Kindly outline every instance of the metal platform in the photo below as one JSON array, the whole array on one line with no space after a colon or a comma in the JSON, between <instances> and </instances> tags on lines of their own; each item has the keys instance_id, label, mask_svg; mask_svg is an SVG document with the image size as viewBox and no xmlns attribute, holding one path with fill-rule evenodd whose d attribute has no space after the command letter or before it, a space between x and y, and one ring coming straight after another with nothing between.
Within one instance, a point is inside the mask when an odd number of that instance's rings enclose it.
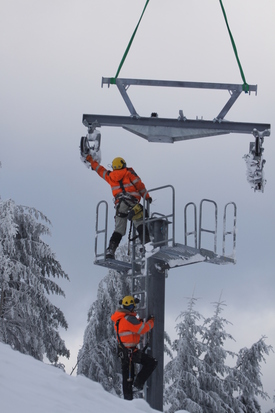
<instances>
[{"instance_id":1,"label":"metal platform","mask_svg":"<svg viewBox=\"0 0 275 413\"><path fill-rule=\"evenodd\" d=\"M152 252L152 258L160 263L161 269L170 269L202 262L213 263L211 264L222 265L235 263L235 259L225 256L219 255L209 250L201 248L201 249L194 248L183 244L176 243L173 247L166 246L158 247L158 251L154 254ZM123 273L127 274L132 271L132 263L122 261L115 259L102 259L94 261L94 264ZM136 271L141 271L141 266L136 264Z\"/></svg>"},{"instance_id":2,"label":"metal platform","mask_svg":"<svg viewBox=\"0 0 275 413\"><path fill-rule=\"evenodd\" d=\"M129 273L132 269L132 264L128 262L118 260L114 259L106 259L102 258L104 259L98 259L94 261L94 264L100 266L110 269L112 269L118 272L123 273Z\"/></svg>"},{"instance_id":3,"label":"metal platform","mask_svg":"<svg viewBox=\"0 0 275 413\"><path fill-rule=\"evenodd\" d=\"M162 270L175 268L201 262L211 263L216 265L235 264L236 234L236 206L234 202L227 203L224 208L223 219L223 235L222 254L218 254L217 247L218 209L216 202L208 199L202 199L200 203L199 214L198 218L196 205L192 202L185 205L184 212L184 244L175 242L175 192L174 187L170 185L157 188L154 188L149 191L151 195L155 191L167 191L171 192L171 210L165 215L156 212L151 213L149 204L145 206L145 198L143 207L147 209L149 218L144 218L143 225L148 225L151 229L152 247L151 251L145 249L143 254L139 259L136 255L136 245L134 241L132 244L132 262L123 261L115 259L106 259L105 255L107 240L107 225L108 205L106 201L102 201L97 205L96 222L95 253L95 259L94 264L114 270L137 278L143 271L147 259L151 257L156 265ZM214 220L209 228L205 221L205 206L209 207ZM210 238L211 242L206 245L203 241L203 235L207 234ZM189 218L191 218L191 228L188 228L187 221L187 211L191 212ZM158 240L157 233L165 234L165 239ZM226 240L230 241L227 245L227 250L230 245L230 252L226 254ZM102 213L101 220L103 227L99 228L98 221ZM101 250L99 250L99 237L103 237L103 242L101 242ZM188 241L192 238L193 240L192 246ZM199 218L199 225L196 224Z\"/></svg>"},{"instance_id":4,"label":"metal platform","mask_svg":"<svg viewBox=\"0 0 275 413\"><path fill-rule=\"evenodd\" d=\"M165 266L161 265L162 268L170 269L174 268L193 264L201 262L206 262L214 264L221 265L232 263L236 263L234 259L229 257L223 256L218 255L211 251L204 249L198 249L189 246L177 243L172 247L165 246L160 248L158 252L152 256L153 259L159 262Z\"/></svg>"}]
</instances>

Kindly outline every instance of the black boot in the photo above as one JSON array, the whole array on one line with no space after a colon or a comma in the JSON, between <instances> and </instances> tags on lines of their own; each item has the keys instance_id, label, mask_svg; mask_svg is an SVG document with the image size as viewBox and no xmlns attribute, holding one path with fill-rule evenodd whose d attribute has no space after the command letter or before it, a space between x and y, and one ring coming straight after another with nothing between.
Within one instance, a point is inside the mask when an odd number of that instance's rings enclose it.
<instances>
[{"instance_id":1,"label":"black boot","mask_svg":"<svg viewBox=\"0 0 275 413\"><path fill-rule=\"evenodd\" d=\"M122 238L122 236L120 233L116 232L114 232L111 237L109 243L109 245L106 251L106 258L109 258L114 259L115 257L115 252Z\"/></svg>"},{"instance_id":2,"label":"black boot","mask_svg":"<svg viewBox=\"0 0 275 413\"><path fill-rule=\"evenodd\" d=\"M141 358L140 363L142 366L141 370L140 370L135 379L134 384L133 384L136 389L141 390L142 390L144 385L147 380L151 375L157 366L158 363L156 359L152 357L147 354L142 352L141 354ZM133 355L133 359L134 361L134 357Z\"/></svg>"},{"instance_id":3,"label":"black boot","mask_svg":"<svg viewBox=\"0 0 275 413\"><path fill-rule=\"evenodd\" d=\"M150 242L150 239L148 227L145 224L145 227L144 228L143 224L142 224L137 227L138 234L141 244L143 244L143 229L145 228L145 237L144 244L146 244Z\"/></svg>"}]
</instances>

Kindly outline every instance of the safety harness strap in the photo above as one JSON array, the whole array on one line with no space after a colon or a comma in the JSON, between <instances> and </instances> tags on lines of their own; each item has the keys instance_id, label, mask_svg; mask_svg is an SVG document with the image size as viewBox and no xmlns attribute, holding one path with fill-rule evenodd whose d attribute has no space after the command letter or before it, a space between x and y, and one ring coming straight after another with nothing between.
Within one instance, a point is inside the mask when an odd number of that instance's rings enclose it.
<instances>
[{"instance_id":1,"label":"safety harness strap","mask_svg":"<svg viewBox=\"0 0 275 413\"><path fill-rule=\"evenodd\" d=\"M249 86L246 81L244 73L238 55L237 49L232 33L230 29L225 10L222 1L223 0L219 0L221 7L230 38L231 42L237 62L243 82L243 90L244 90L246 94L249 90ZM120 63L116 74L115 77L111 78L110 81L111 84L116 84L116 80L119 75L121 69L127 56L130 49L135 36L141 21L146 9L149 2L149 0L147 0L143 10L141 16L135 29L128 44L121 61Z\"/></svg>"},{"instance_id":2,"label":"safety harness strap","mask_svg":"<svg viewBox=\"0 0 275 413\"><path fill-rule=\"evenodd\" d=\"M138 202L137 198L130 194L126 192L123 182L122 178L120 181L119 179L119 184L122 191L122 193L121 193L116 196L116 200L118 200L118 203L116 207L117 209L117 216L124 218L128 217L128 212L126 213L119 212L119 208L120 204L122 201L130 208L134 207L133 206L133 202L134 204L138 203ZM128 200L130 202L127 202L127 198Z\"/></svg>"},{"instance_id":3,"label":"safety harness strap","mask_svg":"<svg viewBox=\"0 0 275 413\"><path fill-rule=\"evenodd\" d=\"M130 354L132 349L131 348L127 348L123 343L120 336L119 331L119 321L120 321L119 319L116 323L116 331L118 340L122 349L124 353L128 355ZM122 335L124 335L123 332Z\"/></svg>"}]
</instances>

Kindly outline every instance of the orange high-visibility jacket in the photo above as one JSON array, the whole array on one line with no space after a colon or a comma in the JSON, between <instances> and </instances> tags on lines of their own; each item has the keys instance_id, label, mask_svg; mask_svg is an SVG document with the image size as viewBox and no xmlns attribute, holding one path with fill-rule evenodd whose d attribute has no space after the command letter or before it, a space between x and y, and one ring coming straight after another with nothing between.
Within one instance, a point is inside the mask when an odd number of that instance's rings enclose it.
<instances>
[{"instance_id":1,"label":"orange high-visibility jacket","mask_svg":"<svg viewBox=\"0 0 275 413\"><path fill-rule=\"evenodd\" d=\"M119 308L111 317L111 318L115 325L116 333L117 331L117 323L119 320L118 327L118 333L122 343L125 347L129 348L134 347L138 345L140 341L140 336L150 331L154 326L154 320L152 319L145 321L138 319L135 312L131 312L127 309Z\"/></svg>"},{"instance_id":2,"label":"orange high-visibility jacket","mask_svg":"<svg viewBox=\"0 0 275 413\"><path fill-rule=\"evenodd\" d=\"M98 175L110 184L114 198L117 198L119 194L123 194L123 189L121 188L120 181L121 181L126 192L126 193L136 197L139 203L141 197L143 197L147 190L144 184L139 177L132 168L125 168L117 170L112 171L108 170L102 166L97 162L93 160L92 156L88 155L85 159L90 162L92 169L96 171ZM150 197L148 193L146 195L146 200Z\"/></svg>"}]
</instances>

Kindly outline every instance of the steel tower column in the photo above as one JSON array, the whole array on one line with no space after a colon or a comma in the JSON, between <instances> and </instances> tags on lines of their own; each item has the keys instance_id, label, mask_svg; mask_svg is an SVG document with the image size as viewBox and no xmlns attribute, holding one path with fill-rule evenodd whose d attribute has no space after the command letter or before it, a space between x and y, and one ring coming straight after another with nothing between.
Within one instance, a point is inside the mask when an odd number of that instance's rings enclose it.
<instances>
[{"instance_id":1,"label":"steel tower column","mask_svg":"<svg viewBox=\"0 0 275 413\"><path fill-rule=\"evenodd\" d=\"M150 353L148 350L148 353L158 360L158 365L147 383L148 387L146 396L146 400L152 408L163 412L163 382L164 360L164 331L165 309L165 276L166 270L161 269L160 265L155 265L156 263L153 256L148 259L147 263L149 272L148 281L148 288L147 292L148 296L148 315L155 315L155 322L154 327L151 333ZM167 240L168 222L162 219L158 219L152 223L153 228L154 246L163 246L167 244Z\"/></svg>"}]
</instances>

